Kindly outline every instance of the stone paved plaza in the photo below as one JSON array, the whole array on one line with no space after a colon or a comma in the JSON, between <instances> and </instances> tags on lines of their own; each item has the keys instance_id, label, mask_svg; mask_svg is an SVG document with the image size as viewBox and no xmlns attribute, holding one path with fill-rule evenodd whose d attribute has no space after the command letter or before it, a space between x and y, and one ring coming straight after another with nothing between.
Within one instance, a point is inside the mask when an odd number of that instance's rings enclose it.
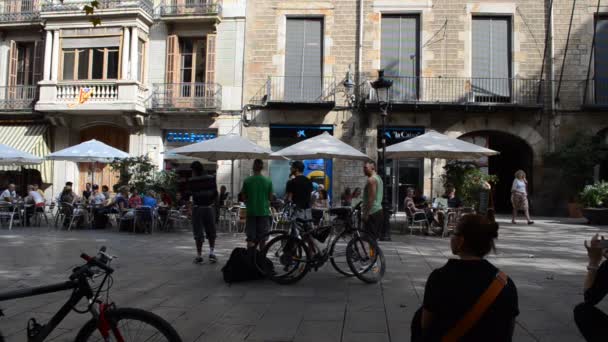
<instances>
[{"instance_id":1,"label":"stone paved plaza","mask_svg":"<svg viewBox=\"0 0 608 342\"><path fill-rule=\"evenodd\" d=\"M56 231L45 228L17 228L11 231L0 230L0 289L14 289L66 280L72 266L80 264L79 252L94 253L100 246L106 245L111 253L120 256L114 263L116 270L111 296L118 305L148 309L171 321L185 341L409 341L409 329L412 316L421 303L425 281L431 270L444 264L450 256L448 239L421 236L395 235L393 242L382 243L387 259L387 272L382 284L369 285L339 276L329 265L294 285L281 286L265 280L228 286L223 282L220 270L233 247L243 244L241 235L221 234L218 241L220 263L213 265L192 265L193 242L189 232L157 233L150 235L137 235L112 231ZM608 230L565 219L536 219L536 226L512 225L502 218L497 254L490 260L514 279L518 289L520 310L514 341L582 341L572 318L572 308L582 300L582 286L586 262L583 241L594 233ZM11 341L26 341L25 326L29 316L45 323L67 297L68 292L0 303L6 316L0 319L0 331ZM72 313L52 336L55 341L71 341L79 328L89 317ZM604 300L601 309L608 309L608 300Z\"/></svg>"}]
</instances>

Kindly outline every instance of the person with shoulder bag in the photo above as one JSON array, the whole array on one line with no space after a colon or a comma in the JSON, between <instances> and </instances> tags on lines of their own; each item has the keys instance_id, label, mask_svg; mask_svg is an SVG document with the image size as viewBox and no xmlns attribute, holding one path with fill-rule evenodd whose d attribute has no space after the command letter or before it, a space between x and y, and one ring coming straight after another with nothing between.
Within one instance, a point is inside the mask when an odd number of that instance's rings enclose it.
<instances>
[{"instance_id":1,"label":"person with shoulder bag","mask_svg":"<svg viewBox=\"0 0 608 342\"><path fill-rule=\"evenodd\" d=\"M605 240L603 236L600 239L596 233L592 238L589 244L585 240L584 244L587 251L589 262L587 268L587 273L584 284L584 302L578 305L574 309L574 317L576 325L587 342L595 342L606 341L608 335L605 331L605 328L608 324L608 315L595 306L608 294L608 262L603 258L608 258L608 240Z\"/></svg>"},{"instance_id":2,"label":"person with shoulder bag","mask_svg":"<svg viewBox=\"0 0 608 342\"><path fill-rule=\"evenodd\" d=\"M427 341L453 342L458 341L477 341L510 342L512 339L516 317L519 313L517 290L512 280L484 258L490 251L495 250L494 240L498 237L498 225L481 215L471 214L462 217L454 230L450 243L453 255L458 255L458 259L451 259L442 267L433 271L427 280L422 308L417 311L412 321L411 332L412 342Z\"/></svg>"}]
</instances>

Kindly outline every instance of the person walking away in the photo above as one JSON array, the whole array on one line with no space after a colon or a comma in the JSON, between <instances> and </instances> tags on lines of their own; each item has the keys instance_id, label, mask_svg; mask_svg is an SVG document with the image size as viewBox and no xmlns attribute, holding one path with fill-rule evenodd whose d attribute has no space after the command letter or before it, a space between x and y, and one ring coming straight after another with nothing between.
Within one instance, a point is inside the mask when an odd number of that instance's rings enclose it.
<instances>
[{"instance_id":1,"label":"person walking away","mask_svg":"<svg viewBox=\"0 0 608 342\"><path fill-rule=\"evenodd\" d=\"M494 241L498 236L498 225L489 221L482 215L470 214L462 217L451 236L450 245L452 252L459 259L451 259L442 267L433 271L426 282L422 308L415 313L411 327L411 341L479 341L512 342L515 320L519 313L517 290L513 281L484 258L487 254L495 249Z\"/></svg>"},{"instance_id":2,"label":"person walking away","mask_svg":"<svg viewBox=\"0 0 608 342\"><path fill-rule=\"evenodd\" d=\"M192 225L197 254L193 262L199 264L203 262L202 251L205 235L209 243L209 260L213 263L218 262L214 252L216 237L216 232L215 207L218 196L217 186L215 177L204 174L203 166L200 162L196 161L191 164L192 173L193 177L186 183L190 193L186 197L192 197L193 206L192 207Z\"/></svg>"},{"instance_id":3,"label":"person walking away","mask_svg":"<svg viewBox=\"0 0 608 342\"><path fill-rule=\"evenodd\" d=\"M273 192L273 188L271 180L261 174L264 165L262 160L256 159L253 164L253 175L246 178L241 192L246 202L247 214L245 227L247 239L247 246L250 248L257 246L261 251L265 246L265 237L268 231L270 223L270 202Z\"/></svg>"},{"instance_id":4,"label":"person walking away","mask_svg":"<svg viewBox=\"0 0 608 342\"><path fill-rule=\"evenodd\" d=\"M304 169L304 164L300 161L294 161L291 165L291 174L295 177L288 181L286 186L287 200L295 205L294 217L296 218L310 222L312 220L311 201L311 193L313 190L312 180L303 175ZM316 254L316 249L314 243L310 234L305 237L306 242L312 257ZM310 224L305 224L304 228L306 229L310 228Z\"/></svg>"},{"instance_id":5,"label":"person walking away","mask_svg":"<svg viewBox=\"0 0 608 342\"><path fill-rule=\"evenodd\" d=\"M511 200L513 208L512 223L516 225L516 218L518 211L523 211L527 220L527 223L530 225L534 223L530 218L529 211L529 204L527 190L527 184L526 175L523 170L518 170L515 174L515 178L512 185L511 192Z\"/></svg>"},{"instance_id":6,"label":"person walking away","mask_svg":"<svg viewBox=\"0 0 608 342\"><path fill-rule=\"evenodd\" d=\"M606 336L605 327L608 326L608 315L595 306L605 297L608 292L608 262L603 258L608 258L608 249L605 248L607 244L602 235L600 239L596 233L592 238L589 244L585 240L584 245L587 251L588 259L587 273L584 283L584 302L578 305L574 309L574 320L580 332L588 342L595 342L606 341Z\"/></svg>"},{"instance_id":7,"label":"person walking away","mask_svg":"<svg viewBox=\"0 0 608 342\"><path fill-rule=\"evenodd\" d=\"M375 239L379 238L380 229L383 223L383 215L381 202L383 197L383 182L380 176L376 172L375 162L369 161L364 164L364 173L367 177L366 183L363 191L362 208L362 220L364 223L364 229L373 235Z\"/></svg>"},{"instance_id":8,"label":"person walking away","mask_svg":"<svg viewBox=\"0 0 608 342\"><path fill-rule=\"evenodd\" d=\"M226 199L227 201L229 193L228 195L227 189L225 185L221 185L219 193L218 198L216 205L216 224L219 224L219 220L222 208L225 207Z\"/></svg>"}]
</instances>

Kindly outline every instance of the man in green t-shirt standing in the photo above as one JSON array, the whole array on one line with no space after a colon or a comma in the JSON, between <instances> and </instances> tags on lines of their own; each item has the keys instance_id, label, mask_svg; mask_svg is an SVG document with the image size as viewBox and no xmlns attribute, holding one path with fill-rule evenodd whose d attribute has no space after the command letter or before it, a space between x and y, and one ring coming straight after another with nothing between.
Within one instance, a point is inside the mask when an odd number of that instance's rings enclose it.
<instances>
[{"instance_id":1,"label":"man in green t-shirt standing","mask_svg":"<svg viewBox=\"0 0 608 342\"><path fill-rule=\"evenodd\" d=\"M376 172L376 166L374 162L369 161L364 164L364 173L367 178L363 193L362 206L362 220L364 223L365 230L373 234L376 239L379 238L380 228L382 227L383 221L382 201L383 197L383 182L380 176Z\"/></svg>"},{"instance_id":2,"label":"man in green t-shirt standing","mask_svg":"<svg viewBox=\"0 0 608 342\"><path fill-rule=\"evenodd\" d=\"M273 188L271 180L261 174L263 167L263 161L259 159L255 159L253 166L253 175L246 178L243 184L242 193L245 199L247 210L246 226L245 227L248 247L253 247L258 243L260 250L264 248L265 242L263 238L267 233L269 228L271 212L270 211L270 202L273 192Z\"/></svg>"}]
</instances>

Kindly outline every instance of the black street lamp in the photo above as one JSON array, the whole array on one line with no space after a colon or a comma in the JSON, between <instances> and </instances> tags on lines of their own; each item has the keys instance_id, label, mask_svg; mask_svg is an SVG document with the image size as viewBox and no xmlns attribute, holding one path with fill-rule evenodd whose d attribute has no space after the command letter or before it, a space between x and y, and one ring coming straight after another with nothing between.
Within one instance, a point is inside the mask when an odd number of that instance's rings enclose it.
<instances>
[{"instance_id":1,"label":"black street lamp","mask_svg":"<svg viewBox=\"0 0 608 342\"><path fill-rule=\"evenodd\" d=\"M384 78L384 70L378 70L378 79L371 83L372 88L375 90L382 119L382 137L381 141L382 145L382 150L381 154L383 169L382 173L383 185L383 199L382 204L384 216L383 229L380 237L390 241L390 217L392 209L391 210L387 195L387 186L389 181L389 176L387 172L387 164L385 155L386 149L386 119L388 115L388 111L390 104L390 89L393 85L393 81Z\"/></svg>"}]
</instances>

